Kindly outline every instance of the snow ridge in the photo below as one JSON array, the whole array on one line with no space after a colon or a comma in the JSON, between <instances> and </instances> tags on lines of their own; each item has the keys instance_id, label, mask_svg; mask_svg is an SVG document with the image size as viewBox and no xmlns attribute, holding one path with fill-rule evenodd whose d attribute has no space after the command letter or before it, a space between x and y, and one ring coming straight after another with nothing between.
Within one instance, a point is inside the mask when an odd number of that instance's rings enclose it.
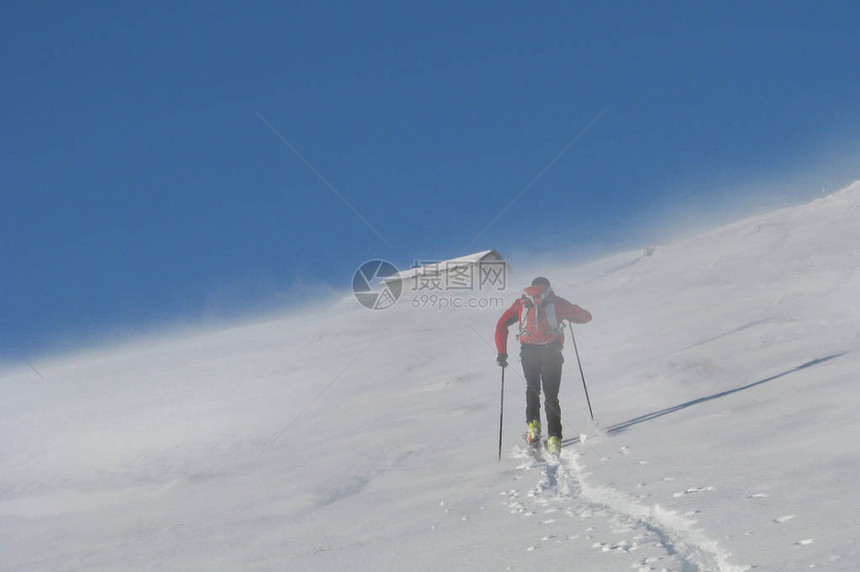
<instances>
[{"instance_id":1,"label":"snow ridge","mask_svg":"<svg viewBox=\"0 0 860 572\"><path fill-rule=\"evenodd\" d=\"M591 441L569 437L560 458L537 459L520 448L497 462L498 372L489 335L498 317L497 309L419 311L404 303L384 312L370 312L352 300L261 323L42 361L0 375L0 533L3 571L228 570L285 571L577 570L655 572L738 572L753 567L760 570L853 572L860 569L860 544L856 532L860 392L855 387L860 366L860 224L860 184L812 204L759 216L647 253L625 253L578 268L561 263L540 267L564 293L596 315L579 340L595 408L607 423ZM571 437L587 415L570 345L562 406ZM504 443L521 442L523 381L508 386L521 396L503 402L506 421ZM510 279L525 284L539 269Z\"/></svg>"}]
</instances>

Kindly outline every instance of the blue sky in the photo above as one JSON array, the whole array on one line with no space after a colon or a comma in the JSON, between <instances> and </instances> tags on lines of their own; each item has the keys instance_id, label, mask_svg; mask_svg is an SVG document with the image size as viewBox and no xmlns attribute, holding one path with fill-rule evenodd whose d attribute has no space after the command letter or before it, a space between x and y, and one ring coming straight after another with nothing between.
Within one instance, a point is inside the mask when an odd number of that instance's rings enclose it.
<instances>
[{"instance_id":1,"label":"blue sky","mask_svg":"<svg viewBox=\"0 0 860 572\"><path fill-rule=\"evenodd\" d=\"M860 177L860 38L854 28L860 12L852 3L722 2L709 5L661 2L601 3L423 3L309 2L291 3L58 3L17 2L0 7L0 261L3 273L0 301L0 359L17 361L73 344L95 343L121 332L156 330L168 323L194 323L312 298L320 287L348 288L353 271L367 259L385 258L402 267L415 260L451 257L493 247L518 260L550 251L571 253L571 258L658 242L672 228L811 197ZM479 233L532 182L530 189L476 241ZM581 133L581 137L534 183L535 178Z\"/></svg>"}]
</instances>

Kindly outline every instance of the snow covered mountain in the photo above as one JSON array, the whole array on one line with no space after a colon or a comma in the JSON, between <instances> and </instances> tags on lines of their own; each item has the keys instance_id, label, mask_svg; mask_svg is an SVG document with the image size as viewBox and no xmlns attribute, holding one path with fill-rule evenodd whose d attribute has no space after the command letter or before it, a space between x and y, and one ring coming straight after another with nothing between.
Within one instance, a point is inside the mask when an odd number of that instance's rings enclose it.
<instances>
[{"instance_id":1,"label":"snow covered mountain","mask_svg":"<svg viewBox=\"0 0 860 572\"><path fill-rule=\"evenodd\" d=\"M506 378L504 448L497 462L500 380L491 336L501 309L416 309L402 300L391 310L367 311L353 300L324 305L266 322L73 355L5 372L0 377L0 571L232 570L431 571L445 570L860 570L858 471L860 467L857 373L860 363L860 183L849 188L806 205L751 218L645 254L630 252L573 269L564 263L517 271L503 299L507 306L535 274L548 275L558 293L594 313L594 322L575 329L597 423L591 424L570 342L561 397L567 443L559 463L539 464L521 451L525 386L514 363Z\"/></svg>"}]
</instances>

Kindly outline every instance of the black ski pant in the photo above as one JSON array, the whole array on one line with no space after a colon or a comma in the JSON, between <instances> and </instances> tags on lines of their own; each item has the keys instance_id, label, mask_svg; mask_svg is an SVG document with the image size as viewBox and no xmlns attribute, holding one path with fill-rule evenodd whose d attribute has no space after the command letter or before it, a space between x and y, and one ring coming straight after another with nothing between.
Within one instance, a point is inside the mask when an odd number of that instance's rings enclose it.
<instances>
[{"instance_id":1,"label":"black ski pant","mask_svg":"<svg viewBox=\"0 0 860 572\"><path fill-rule=\"evenodd\" d=\"M538 345L522 344L520 356L524 375L527 383L526 396L526 421L540 420L540 403L541 387L543 388L547 423L547 435L562 438L561 410L558 397L564 360L560 344Z\"/></svg>"}]
</instances>

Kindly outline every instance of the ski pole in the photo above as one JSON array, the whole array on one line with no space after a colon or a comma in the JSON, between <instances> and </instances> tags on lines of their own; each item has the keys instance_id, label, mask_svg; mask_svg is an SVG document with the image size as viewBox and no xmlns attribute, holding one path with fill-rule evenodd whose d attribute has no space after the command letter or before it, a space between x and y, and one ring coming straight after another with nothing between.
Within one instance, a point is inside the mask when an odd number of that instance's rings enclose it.
<instances>
[{"instance_id":1,"label":"ski pole","mask_svg":"<svg viewBox=\"0 0 860 572\"><path fill-rule=\"evenodd\" d=\"M501 381L501 396L500 419L499 446L498 459L501 460L502 448L502 440L503 416L504 408L503 410L504 402L504 379L505 369L504 365L502 368Z\"/></svg>"},{"instance_id":2,"label":"ski pole","mask_svg":"<svg viewBox=\"0 0 860 572\"><path fill-rule=\"evenodd\" d=\"M568 322L575 351L582 380L586 398L588 406L592 421L594 420L594 417L591 405L586 383L582 367L581 361L573 331L571 322Z\"/></svg>"}]
</instances>

